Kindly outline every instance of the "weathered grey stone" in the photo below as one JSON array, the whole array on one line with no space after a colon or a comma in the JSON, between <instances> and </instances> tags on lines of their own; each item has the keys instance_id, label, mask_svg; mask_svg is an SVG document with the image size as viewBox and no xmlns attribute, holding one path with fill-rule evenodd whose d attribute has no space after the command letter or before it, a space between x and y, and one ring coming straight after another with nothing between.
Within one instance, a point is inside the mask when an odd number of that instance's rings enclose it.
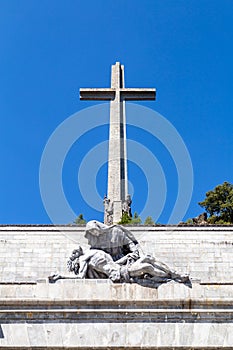
<instances>
[{"instance_id":1,"label":"weathered grey stone","mask_svg":"<svg viewBox=\"0 0 233 350\"><path fill-rule=\"evenodd\" d=\"M155 100L155 89L137 88L125 88L124 75L124 66L117 62L112 66L111 81L111 88L102 89L91 88L93 89L80 89L80 99L85 100L110 100L110 116L109 139L108 175L108 197L105 197L104 202L105 215L104 220L105 224L111 225L113 223L118 223L122 216L122 212L125 212L131 215L131 200L128 194L127 154L126 147L126 124L125 101L128 100Z\"/></svg>"},{"instance_id":2,"label":"weathered grey stone","mask_svg":"<svg viewBox=\"0 0 233 350\"><path fill-rule=\"evenodd\" d=\"M78 243L87 247L83 227L35 226L0 226L0 260L1 264L0 297L0 321L1 327L0 348L12 349L18 347L31 349L36 346L52 348L67 347L92 349L97 348L138 348L153 349L161 347L166 348L199 348L203 349L232 348L233 340L233 282L232 244L233 240L233 227L148 227L135 227L129 228L141 243L144 250L148 247L150 253L182 272L190 272L191 276L196 278L192 290L180 284L170 282L161 286L157 289L146 288L135 284L115 284L107 280L62 280L50 285L46 277L55 269L64 270L68 256ZM24 261L23 265L17 261ZM16 260L10 257L17 256ZM15 275L10 275L13 270Z\"/></svg>"},{"instance_id":3,"label":"weathered grey stone","mask_svg":"<svg viewBox=\"0 0 233 350\"><path fill-rule=\"evenodd\" d=\"M188 272L191 276L199 279L203 281L230 282L233 280L233 263L231 257L232 253L233 233L233 227L227 227L178 227L149 227L147 232L145 227L130 227L130 229L141 244L144 250L182 273ZM74 227L66 227L42 226L38 231L38 226L14 226L10 227L0 226L0 237L6 241L0 248L1 281L13 281L36 280L37 278L46 277L50 274L57 271L62 273L66 273L66 262L70 253L79 244L87 248L87 243L84 237L84 228ZM30 256L21 250L21 245L30 247L33 252ZM17 259L11 258L18 255ZM34 267L32 270L32 261Z\"/></svg>"},{"instance_id":4,"label":"weathered grey stone","mask_svg":"<svg viewBox=\"0 0 233 350\"><path fill-rule=\"evenodd\" d=\"M46 346L47 344L47 339L48 335L46 331L45 330L44 325L43 323L39 324L31 323L27 323L27 332L30 346L37 346L39 343L41 347L42 346Z\"/></svg>"}]
</instances>

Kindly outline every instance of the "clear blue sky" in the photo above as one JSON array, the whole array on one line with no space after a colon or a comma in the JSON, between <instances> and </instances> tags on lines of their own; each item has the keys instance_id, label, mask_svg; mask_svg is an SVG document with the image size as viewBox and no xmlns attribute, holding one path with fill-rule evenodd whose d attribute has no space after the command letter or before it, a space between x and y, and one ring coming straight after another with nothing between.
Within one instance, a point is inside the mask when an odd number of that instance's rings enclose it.
<instances>
[{"instance_id":1,"label":"clear blue sky","mask_svg":"<svg viewBox=\"0 0 233 350\"><path fill-rule=\"evenodd\" d=\"M232 139L233 121L233 0L144 0L93 1L27 0L0 0L0 111L1 121L0 224L29 223L51 223L41 200L39 184L39 168L42 152L52 132L69 116L96 103L79 101L79 87L108 87L110 83L110 66L119 60L126 67L126 86L131 87L157 87L157 102L144 102L140 105L154 109L171 122L181 136L189 151L194 171L194 185L191 203L184 219L198 215L202 211L197 202L203 199L206 191L225 181L233 182ZM89 132L73 145L64 162L63 174L64 190L68 202L76 214L83 213L86 219L102 219L102 214L89 207L82 198L77 183L77 171L83 156L97 144L107 139L107 129L103 126ZM177 194L177 180L172 160L160 144L144 131L133 127L128 130L129 137L151 149L161 164L166 177L168 192L163 212L158 221L166 224ZM141 212L147 188L144 174L133 162L129 162L130 181L135 181L133 211ZM104 196L106 182L106 165L96 175L98 192ZM153 206L150 213L153 218Z\"/></svg>"}]
</instances>

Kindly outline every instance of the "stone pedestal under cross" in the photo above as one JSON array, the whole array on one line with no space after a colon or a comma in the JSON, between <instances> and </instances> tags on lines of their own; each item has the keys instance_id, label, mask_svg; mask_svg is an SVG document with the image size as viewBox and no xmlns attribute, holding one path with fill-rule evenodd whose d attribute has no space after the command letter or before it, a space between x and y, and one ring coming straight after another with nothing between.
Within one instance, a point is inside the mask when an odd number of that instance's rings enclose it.
<instances>
[{"instance_id":1,"label":"stone pedestal under cross","mask_svg":"<svg viewBox=\"0 0 233 350\"><path fill-rule=\"evenodd\" d=\"M110 100L110 116L109 139L108 172L108 193L104 200L105 213L104 214L104 222L107 224L114 224L120 221L123 212L131 213L130 207L131 201L128 191L127 159L126 140L126 126L125 105L125 101L130 100L155 100L156 90L153 88L125 88L124 77L124 66L117 62L112 66L111 83L111 88L84 88L80 89L80 100Z\"/></svg>"}]
</instances>

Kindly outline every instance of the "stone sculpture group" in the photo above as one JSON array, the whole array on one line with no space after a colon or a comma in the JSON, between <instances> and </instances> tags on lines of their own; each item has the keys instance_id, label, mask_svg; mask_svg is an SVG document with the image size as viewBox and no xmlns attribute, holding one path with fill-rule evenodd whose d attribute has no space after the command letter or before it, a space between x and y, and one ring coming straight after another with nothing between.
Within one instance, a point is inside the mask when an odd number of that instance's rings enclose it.
<instances>
[{"instance_id":1,"label":"stone sculpture group","mask_svg":"<svg viewBox=\"0 0 233 350\"><path fill-rule=\"evenodd\" d=\"M84 252L81 246L78 246L72 253L67 263L68 271L74 273L76 276L63 276L56 274L48 277L50 282L55 282L59 279L72 278L103 279L101 278L109 279L113 282L118 282L137 283L145 286L157 288L161 284L172 280L179 283L183 283L191 288L191 282L188 275L182 275L172 270L165 264L150 255L143 252L141 247L131 232L124 227L119 225L108 226L95 220L87 222L85 233L85 237L91 247Z\"/></svg>"}]
</instances>

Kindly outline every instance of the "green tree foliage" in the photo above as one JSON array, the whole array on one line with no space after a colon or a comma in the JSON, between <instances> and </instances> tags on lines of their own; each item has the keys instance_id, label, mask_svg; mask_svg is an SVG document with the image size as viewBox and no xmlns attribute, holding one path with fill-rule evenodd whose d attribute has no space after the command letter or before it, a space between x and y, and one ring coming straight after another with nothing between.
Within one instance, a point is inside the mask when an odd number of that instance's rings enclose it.
<instances>
[{"instance_id":1,"label":"green tree foliage","mask_svg":"<svg viewBox=\"0 0 233 350\"><path fill-rule=\"evenodd\" d=\"M137 213L138 212L135 212L132 219L131 218L131 223L136 225L141 224L142 220L141 222L141 219Z\"/></svg>"},{"instance_id":2,"label":"green tree foliage","mask_svg":"<svg viewBox=\"0 0 233 350\"><path fill-rule=\"evenodd\" d=\"M127 224L131 224L132 220L132 219L125 211L122 215L121 220L117 223L121 225Z\"/></svg>"},{"instance_id":3,"label":"green tree foliage","mask_svg":"<svg viewBox=\"0 0 233 350\"><path fill-rule=\"evenodd\" d=\"M86 220L84 219L83 214L79 214L79 216L75 219L74 223L78 225L85 225L86 224Z\"/></svg>"},{"instance_id":4,"label":"green tree foliage","mask_svg":"<svg viewBox=\"0 0 233 350\"><path fill-rule=\"evenodd\" d=\"M136 211L133 216L134 217L130 217L127 213L124 212L120 221L118 224L124 225L125 224L129 224L136 225L141 224L141 219L137 213Z\"/></svg>"},{"instance_id":5,"label":"green tree foliage","mask_svg":"<svg viewBox=\"0 0 233 350\"><path fill-rule=\"evenodd\" d=\"M156 224L155 223L151 216L148 216L145 220L144 225L148 226L152 226Z\"/></svg>"},{"instance_id":6,"label":"green tree foliage","mask_svg":"<svg viewBox=\"0 0 233 350\"><path fill-rule=\"evenodd\" d=\"M213 190L206 192L206 197L204 201L198 203L201 207L205 208L206 211L209 215L208 222L212 224L233 224L233 185L228 182L224 182L223 184L216 186Z\"/></svg>"},{"instance_id":7,"label":"green tree foliage","mask_svg":"<svg viewBox=\"0 0 233 350\"><path fill-rule=\"evenodd\" d=\"M190 218L188 219L187 219L185 223L189 225L193 225L193 220L194 219Z\"/></svg>"}]
</instances>

